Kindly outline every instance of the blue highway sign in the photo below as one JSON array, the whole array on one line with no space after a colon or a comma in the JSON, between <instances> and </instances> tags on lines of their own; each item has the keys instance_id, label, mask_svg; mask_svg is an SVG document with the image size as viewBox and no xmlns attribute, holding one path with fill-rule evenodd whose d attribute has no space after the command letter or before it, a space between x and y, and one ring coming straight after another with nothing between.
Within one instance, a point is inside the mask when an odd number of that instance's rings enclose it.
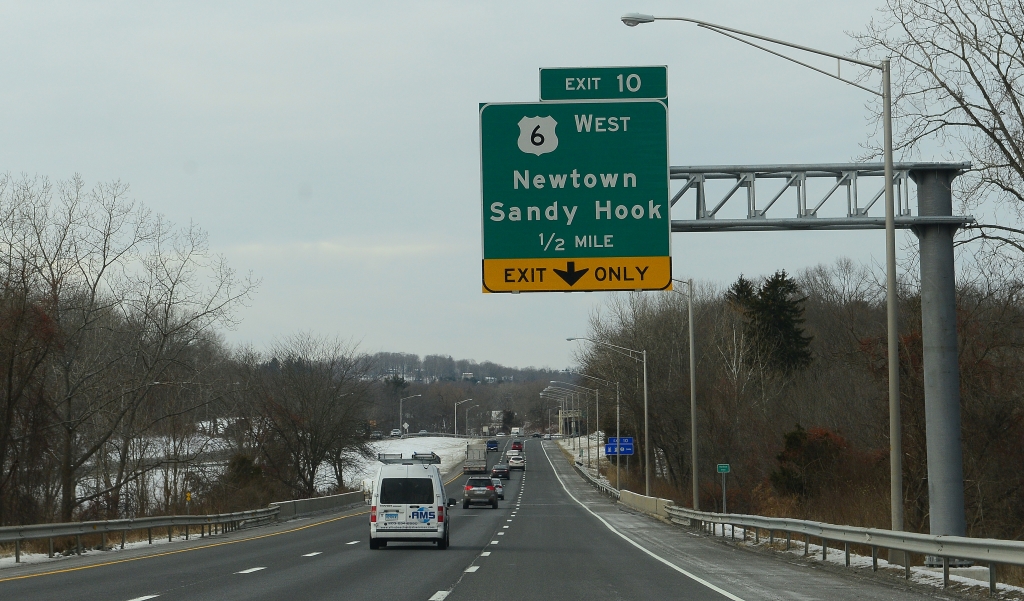
<instances>
[{"instance_id":1,"label":"blue highway sign","mask_svg":"<svg viewBox=\"0 0 1024 601\"><path fill-rule=\"evenodd\" d=\"M634 455L634 448L633 443L617 445L612 443L605 445L605 455Z\"/></svg>"},{"instance_id":2,"label":"blue highway sign","mask_svg":"<svg viewBox=\"0 0 1024 601\"><path fill-rule=\"evenodd\" d=\"M608 444L613 444L617 443L629 445L634 445L634 437L624 437L618 438L613 436L607 438Z\"/></svg>"}]
</instances>

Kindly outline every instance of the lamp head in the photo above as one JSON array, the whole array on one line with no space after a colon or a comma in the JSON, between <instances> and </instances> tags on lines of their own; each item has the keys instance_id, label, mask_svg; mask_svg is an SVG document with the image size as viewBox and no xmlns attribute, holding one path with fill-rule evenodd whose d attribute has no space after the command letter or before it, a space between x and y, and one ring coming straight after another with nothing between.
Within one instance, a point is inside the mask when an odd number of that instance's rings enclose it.
<instances>
[{"instance_id":1,"label":"lamp head","mask_svg":"<svg viewBox=\"0 0 1024 601\"><path fill-rule=\"evenodd\" d=\"M654 16L640 13L627 13L620 18L625 25L632 27L642 23L649 23L655 20Z\"/></svg>"}]
</instances>

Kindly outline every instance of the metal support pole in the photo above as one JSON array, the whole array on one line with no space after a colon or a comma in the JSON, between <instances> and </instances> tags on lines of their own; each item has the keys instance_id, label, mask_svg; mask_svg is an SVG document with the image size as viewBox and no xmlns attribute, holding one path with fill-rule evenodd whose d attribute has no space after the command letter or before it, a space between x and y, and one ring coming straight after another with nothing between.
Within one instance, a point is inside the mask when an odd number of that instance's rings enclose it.
<instances>
[{"instance_id":1,"label":"metal support pole","mask_svg":"<svg viewBox=\"0 0 1024 601\"><path fill-rule=\"evenodd\" d=\"M872 568L873 572L878 570L878 546L871 546Z\"/></svg>"},{"instance_id":2,"label":"metal support pole","mask_svg":"<svg viewBox=\"0 0 1024 601\"><path fill-rule=\"evenodd\" d=\"M81 535L76 535L76 554L80 556L81 554Z\"/></svg>"},{"instance_id":3,"label":"metal support pole","mask_svg":"<svg viewBox=\"0 0 1024 601\"><path fill-rule=\"evenodd\" d=\"M956 226L929 225L914 227L920 243L921 298L923 358L930 534L935 535L965 536L966 531L963 474L956 303L953 240ZM917 184L918 207L920 216L952 215L951 183L959 172L953 171L911 171L911 176Z\"/></svg>"},{"instance_id":4,"label":"metal support pole","mask_svg":"<svg viewBox=\"0 0 1024 601\"><path fill-rule=\"evenodd\" d=\"M619 383L616 381L616 489L621 491L620 480L620 466L621 456L618 451L619 445L621 444L620 429L620 406Z\"/></svg>"},{"instance_id":5,"label":"metal support pole","mask_svg":"<svg viewBox=\"0 0 1024 601\"><path fill-rule=\"evenodd\" d=\"M696 396L696 383L695 379L696 365L694 347L694 332L692 303L693 289L693 280L688 278L688 294L687 298L688 306L689 351L690 369L690 406L691 428L691 460L693 507L695 511L699 511L699 483L698 460Z\"/></svg>"},{"instance_id":6,"label":"metal support pole","mask_svg":"<svg viewBox=\"0 0 1024 601\"><path fill-rule=\"evenodd\" d=\"M21 548L21 544L20 540L16 540L15 543L15 561L16 563L20 563Z\"/></svg>"},{"instance_id":7,"label":"metal support pole","mask_svg":"<svg viewBox=\"0 0 1024 601\"><path fill-rule=\"evenodd\" d=\"M822 539L822 560L823 562L827 560L827 540L823 538Z\"/></svg>"},{"instance_id":8,"label":"metal support pole","mask_svg":"<svg viewBox=\"0 0 1024 601\"><path fill-rule=\"evenodd\" d=\"M844 545L845 557L845 566L848 567L850 566L850 554L849 543L845 541Z\"/></svg>"},{"instance_id":9,"label":"metal support pole","mask_svg":"<svg viewBox=\"0 0 1024 601\"><path fill-rule=\"evenodd\" d=\"M647 353L645 348L642 352L643 362L644 405L644 432L645 442L644 447L645 459L645 495L649 497L651 493L650 489L651 481L650 447L649 426L648 397L647 364Z\"/></svg>"},{"instance_id":10,"label":"metal support pole","mask_svg":"<svg viewBox=\"0 0 1024 601\"><path fill-rule=\"evenodd\" d=\"M948 589L949 583L949 557L942 557L943 571L943 587Z\"/></svg>"},{"instance_id":11,"label":"metal support pole","mask_svg":"<svg viewBox=\"0 0 1024 601\"><path fill-rule=\"evenodd\" d=\"M108 533L105 532L101 533L101 550L106 550L107 546L107 534Z\"/></svg>"},{"instance_id":12,"label":"metal support pole","mask_svg":"<svg viewBox=\"0 0 1024 601\"><path fill-rule=\"evenodd\" d=\"M997 590L997 584L996 563L989 563L989 588L990 596L996 595Z\"/></svg>"},{"instance_id":13,"label":"metal support pole","mask_svg":"<svg viewBox=\"0 0 1024 601\"><path fill-rule=\"evenodd\" d=\"M53 540L52 538L48 538L48 557L51 557L50 558L54 557L54 549Z\"/></svg>"},{"instance_id":14,"label":"metal support pole","mask_svg":"<svg viewBox=\"0 0 1024 601\"><path fill-rule=\"evenodd\" d=\"M902 433L899 376L899 365L896 262L894 189L893 184L893 156L890 69L889 59L882 62L882 90L885 188L885 208L887 299L887 343L889 387L890 486L891 528L895 531L902 531L904 527L902 468Z\"/></svg>"},{"instance_id":15,"label":"metal support pole","mask_svg":"<svg viewBox=\"0 0 1024 601\"><path fill-rule=\"evenodd\" d=\"M727 508L726 480L726 474L724 471L722 474L722 513L728 513Z\"/></svg>"},{"instance_id":16,"label":"metal support pole","mask_svg":"<svg viewBox=\"0 0 1024 601\"><path fill-rule=\"evenodd\" d=\"M786 533L786 549L787 551L791 549L791 537L792 533L788 530Z\"/></svg>"},{"instance_id":17,"label":"metal support pole","mask_svg":"<svg viewBox=\"0 0 1024 601\"><path fill-rule=\"evenodd\" d=\"M152 544L153 541L152 536L152 528L147 528L148 539L148 543L151 544Z\"/></svg>"},{"instance_id":18,"label":"metal support pole","mask_svg":"<svg viewBox=\"0 0 1024 601\"><path fill-rule=\"evenodd\" d=\"M121 539L120 548L123 550L125 546L126 540L126 535L127 531L123 530L121 532Z\"/></svg>"}]
</instances>

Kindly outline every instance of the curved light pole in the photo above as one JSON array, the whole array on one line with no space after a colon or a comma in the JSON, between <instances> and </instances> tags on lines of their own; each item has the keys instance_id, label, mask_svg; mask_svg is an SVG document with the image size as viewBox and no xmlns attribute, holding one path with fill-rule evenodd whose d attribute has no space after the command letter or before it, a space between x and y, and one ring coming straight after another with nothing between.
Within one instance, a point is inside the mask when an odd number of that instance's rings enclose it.
<instances>
[{"instance_id":1,"label":"curved light pole","mask_svg":"<svg viewBox=\"0 0 1024 601\"><path fill-rule=\"evenodd\" d=\"M696 512L699 508L698 448L697 439L696 384L695 376L696 372L692 299L693 293L693 278L684 281L672 278L675 282L684 283L688 286L687 299L688 316L690 389L691 439L691 460L693 507ZM682 293L673 289L672 292Z\"/></svg>"},{"instance_id":2,"label":"curved light pole","mask_svg":"<svg viewBox=\"0 0 1024 601\"><path fill-rule=\"evenodd\" d=\"M593 380L609 385L614 384L616 392L616 489L620 489L619 478L619 460L620 456L618 452L618 448L620 445L619 419L620 415L619 406L619 382L613 382L580 373L576 373L573 375Z\"/></svg>"},{"instance_id":3,"label":"curved light pole","mask_svg":"<svg viewBox=\"0 0 1024 601\"><path fill-rule=\"evenodd\" d=\"M904 526L903 504L901 418L900 410L898 356L897 301L895 252L892 120L892 105L890 75L890 62L887 58L876 64L740 30L685 17L657 17L645 14L631 13L621 17L622 22L630 27L659 20L688 22L749 45L846 83L881 97L883 108L883 144L884 168L887 295L888 372L889 380L890 490L892 529L902 531ZM837 74L833 74L754 43L743 37L757 39L811 53L837 59ZM880 71L882 79L880 92L843 78L839 74L839 66L842 61Z\"/></svg>"},{"instance_id":4,"label":"curved light pole","mask_svg":"<svg viewBox=\"0 0 1024 601\"><path fill-rule=\"evenodd\" d=\"M551 384L556 384L568 386L577 389L589 391L593 393L595 397L596 413L595 419L596 425L598 449L597 456L597 472L599 480L600 478L600 454L601 442L599 414L599 390L585 387L570 383L558 381L550 381ZM588 447L587 451L588 457L588 469L590 466L591 457L590 444L589 418L587 423L588 437Z\"/></svg>"},{"instance_id":5,"label":"curved light pole","mask_svg":"<svg viewBox=\"0 0 1024 601\"><path fill-rule=\"evenodd\" d=\"M400 399L399 423L398 424L400 430L404 429L402 424L404 419L403 408L402 410L404 400L407 400L413 398L422 397L422 394L417 394L406 397Z\"/></svg>"},{"instance_id":6,"label":"curved light pole","mask_svg":"<svg viewBox=\"0 0 1024 601\"><path fill-rule=\"evenodd\" d=\"M547 387L540 394L541 397L553 400L560 404L559 415L559 433L561 436L563 423L563 415L566 411L565 407L567 402L570 398L570 395L559 391L557 395L554 391Z\"/></svg>"},{"instance_id":7,"label":"curved light pole","mask_svg":"<svg viewBox=\"0 0 1024 601\"><path fill-rule=\"evenodd\" d=\"M457 428L457 409L460 404L474 400L471 398L469 398L464 400L456 402L454 407L455 411L454 420L454 433L456 437L458 435ZM468 436L468 431L467 434Z\"/></svg>"},{"instance_id":8,"label":"curved light pole","mask_svg":"<svg viewBox=\"0 0 1024 601\"><path fill-rule=\"evenodd\" d=\"M468 410L481 406L478 404L465 408L466 415L465 419L466 423L466 433L467 437L469 436L468 419Z\"/></svg>"},{"instance_id":9,"label":"curved light pole","mask_svg":"<svg viewBox=\"0 0 1024 601\"><path fill-rule=\"evenodd\" d=\"M650 460L649 422L648 399L647 368L647 354L645 349L639 351L584 337L569 337L566 341L576 341L583 340L614 349L618 353L628 357L638 362L642 361L643 365L644 407L644 452L645 474L645 496L650 496L651 467Z\"/></svg>"}]
</instances>

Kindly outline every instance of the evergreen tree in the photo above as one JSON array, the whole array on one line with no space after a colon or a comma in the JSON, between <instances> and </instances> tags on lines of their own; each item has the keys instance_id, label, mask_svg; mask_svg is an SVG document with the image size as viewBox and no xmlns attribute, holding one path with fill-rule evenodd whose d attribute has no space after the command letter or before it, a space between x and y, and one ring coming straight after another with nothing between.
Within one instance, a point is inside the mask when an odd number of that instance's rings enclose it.
<instances>
[{"instance_id":1,"label":"evergreen tree","mask_svg":"<svg viewBox=\"0 0 1024 601\"><path fill-rule=\"evenodd\" d=\"M811 363L810 345L811 337L805 335L802 327L805 297L801 297L798 285L783 269L765 279L758 288L741 275L725 294L735 310L746 318L746 333L756 347L764 354L772 368L787 373L807 367Z\"/></svg>"}]
</instances>

